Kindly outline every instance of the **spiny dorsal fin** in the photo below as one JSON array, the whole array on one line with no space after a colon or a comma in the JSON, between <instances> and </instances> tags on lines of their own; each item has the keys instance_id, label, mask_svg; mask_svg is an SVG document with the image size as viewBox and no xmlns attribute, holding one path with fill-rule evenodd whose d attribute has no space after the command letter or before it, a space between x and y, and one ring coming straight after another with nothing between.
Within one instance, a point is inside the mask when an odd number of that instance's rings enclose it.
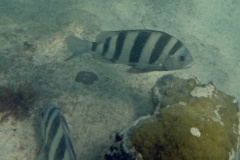
<instances>
[{"instance_id":1,"label":"spiny dorsal fin","mask_svg":"<svg viewBox=\"0 0 240 160\"><path fill-rule=\"evenodd\" d=\"M118 32L116 31L103 31L101 32L97 35L97 36L95 40L95 42L102 42L109 37L111 37L118 34Z\"/></svg>"}]
</instances>

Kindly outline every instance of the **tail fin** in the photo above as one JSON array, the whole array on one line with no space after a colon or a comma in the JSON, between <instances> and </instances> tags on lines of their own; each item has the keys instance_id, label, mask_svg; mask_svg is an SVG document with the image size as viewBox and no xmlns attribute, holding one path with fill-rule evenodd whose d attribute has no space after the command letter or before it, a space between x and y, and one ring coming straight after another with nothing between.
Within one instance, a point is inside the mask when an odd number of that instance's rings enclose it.
<instances>
[{"instance_id":1,"label":"tail fin","mask_svg":"<svg viewBox=\"0 0 240 160\"><path fill-rule=\"evenodd\" d=\"M70 36L66 38L65 41L69 50L72 52L72 55L66 59L64 60L66 61L71 59L75 57L91 50L92 42L85 40L79 39L78 37L74 36Z\"/></svg>"}]
</instances>

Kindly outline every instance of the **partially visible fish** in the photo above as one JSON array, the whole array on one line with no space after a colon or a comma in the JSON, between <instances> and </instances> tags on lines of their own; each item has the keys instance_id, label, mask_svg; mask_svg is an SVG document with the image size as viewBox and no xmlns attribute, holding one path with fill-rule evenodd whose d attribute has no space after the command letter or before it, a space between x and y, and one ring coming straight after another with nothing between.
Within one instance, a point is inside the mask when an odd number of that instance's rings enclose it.
<instances>
[{"instance_id":1,"label":"partially visible fish","mask_svg":"<svg viewBox=\"0 0 240 160\"><path fill-rule=\"evenodd\" d=\"M76 157L74 149L72 142L72 140L67 123L66 123L65 119L62 114L58 107L52 104L51 104L44 106L42 113L42 118L41 127L42 137L44 142L39 155L38 154L37 160L76 160Z\"/></svg>"},{"instance_id":2,"label":"partially visible fish","mask_svg":"<svg viewBox=\"0 0 240 160\"><path fill-rule=\"evenodd\" d=\"M65 59L68 60L76 56L86 52L94 52L95 56L110 62L126 64L134 67L130 70L138 70L147 72L150 71L175 70L190 67L193 63L193 59L188 49L183 45L181 41L170 35L166 33L160 31L148 30L125 30L123 31L113 31L101 32L96 38L95 42L91 42L84 40L78 38L74 36L69 36L66 40L67 45L69 49L73 54L69 58Z\"/></svg>"}]
</instances>

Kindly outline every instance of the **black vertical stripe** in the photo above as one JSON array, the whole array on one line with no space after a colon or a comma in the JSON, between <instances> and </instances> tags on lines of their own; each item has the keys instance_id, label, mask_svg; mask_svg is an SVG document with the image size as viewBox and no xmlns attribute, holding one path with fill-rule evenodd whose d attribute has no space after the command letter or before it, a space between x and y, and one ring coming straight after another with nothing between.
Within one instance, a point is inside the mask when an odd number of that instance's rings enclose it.
<instances>
[{"instance_id":1,"label":"black vertical stripe","mask_svg":"<svg viewBox=\"0 0 240 160\"><path fill-rule=\"evenodd\" d=\"M46 113L43 114L47 114L47 118L43 127L44 127L45 131L44 135L45 139L47 137L47 133L45 132L47 132L47 128L49 124L49 121L52 115L56 109L55 107L50 107L46 110L51 110L47 112L47 111L45 111Z\"/></svg>"},{"instance_id":2,"label":"black vertical stripe","mask_svg":"<svg viewBox=\"0 0 240 160\"><path fill-rule=\"evenodd\" d=\"M50 144L56 135L58 129L60 124L60 119L58 113L54 118L54 119L50 127L50 129L48 135L49 139L48 137L49 142L48 140L47 144Z\"/></svg>"},{"instance_id":3,"label":"black vertical stripe","mask_svg":"<svg viewBox=\"0 0 240 160\"><path fill-rule=\"evenodd\" d=\"M49 152L52 145L53 140L56 135L57 132L60 124L60 119L58 115L58 113L54 118L54 119L50 127L49 133L47 134L48 138L47 145L49 149L47 153L47 157L49 157ZM54 109L56 109L55 107Z\"/></svg>"},{"instance_id":4,"label":"black vertical stripe","mask_svg":"<svg viewBox=\"0 0 240 160\"><path fill-rule=\"evenodd\" d=\"M149 60L149 64L153 64L157 59L158 61L158 59L162 53L164 48L167 44L171 38L171 36L165 33L162 33L162 34L159 38L155 44L154 49L153 49Z\"/></svg>"},{"instance_id":5,"label":"black vertical stripe","mask_svg":"<svg viewBox=\"0 0 240 160\"><path fill-rule=\"evenodd\" d=\"M111 37L109 37L105 40L103 48L101 55L103 56L108 52L109 46L111 39Z\"/></svg>"},{"instance_id":6,"label":"black vertical stripe","mask_svg":"<svg viewBox=\"0 0 240 160\"><path fill-rule=\"evenodd\" d=\"M178 40L176 44L175 42L175 44L169 52L169 55L173 55L178 49L182 47L183 44Z\"/></svg>"},{"instance_id":7,"label":"black vertical stripe","mask_svg":"<svg viewBox=\"0 0 240 160\"><path fill-rule=\"evenodd\" d=\"M54 160L62 160L64 156L64 154L66 150L67 146L66 145L66 140L64 136L63 135L59 143L54 156Z\"/></svg>"},{"instance_id":8,"label":"black vertical stripe","mask_svg":"<svg viewBox=\"0 0 240 160\"><path fill-rule=\"evenodd\" d=\"M129 60L130 64L131 62L135 63L133 62L138 62L140 58L140 56L144 47L146 44L151 34L150 32L140 32L134 41L134 43L130 53Z\"/></svg>"},{"instance_id":9,"label":"black vertical stripe","mask_svg":"<svg viewBox=\"0 0 240 160\"><path fill-rule=\"evenodd\" d=\"M93 41L91 49L93 52L96 51L96 50L98 43L94 42Z\"/></svg>"},{"instance_id":10,"label":"black vertical stripe","mask_svg":"<svg viewBox=\"0 0 240 160\"><path fill-rule=\"evenodd\" d=\"M117 38L115 49L114 56L113 54L112 61L114 62L119 59L119 58L121 54L124 43L126 36L127 32L120 32Z\"/></svg>"},{"instance_id":11,"label":"black vertical stripe","mask_svg":"<svg viewBox=\"0 0 240 160\"><path fill-rule=\"evenodd\" d=\"M74 150L73 145L69 136L65 136L66 139L69 143L70 148L72 153L74 157L74 159L76 159L76 155Z\"/></svg>"}]
</instances>

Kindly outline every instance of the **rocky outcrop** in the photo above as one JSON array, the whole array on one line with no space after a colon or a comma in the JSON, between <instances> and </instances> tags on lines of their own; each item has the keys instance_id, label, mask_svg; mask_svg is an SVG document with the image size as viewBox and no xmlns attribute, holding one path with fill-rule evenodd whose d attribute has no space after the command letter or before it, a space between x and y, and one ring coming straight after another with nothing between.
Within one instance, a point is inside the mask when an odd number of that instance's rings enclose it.
<instances>
[{"instance_id":1,"label":"rocky outcrop","mask_svg":"<svg viewBox=\"0 0 240 160\"><path fill-rule=\"evenodd\" d=\"M167 75L158 80L152 90L152 100L153 104L156 108L154 115L142 117L126 130L121 133L121 139L114 144L110 153L106 154L108 159L115 160L117 153L119 158L121 154L130 157L129 159L160 160L190 160L194 159L199 160L216 160L237 159L239 136L239 117L238 115L239 109L237 101L234 97L228 95L221 91L217 90L212 83L204 84L200 84L196 78L184 79L178 78L172 75ZM119 151L123 152L119 155Z\"/></svg>"}]
</instances>

